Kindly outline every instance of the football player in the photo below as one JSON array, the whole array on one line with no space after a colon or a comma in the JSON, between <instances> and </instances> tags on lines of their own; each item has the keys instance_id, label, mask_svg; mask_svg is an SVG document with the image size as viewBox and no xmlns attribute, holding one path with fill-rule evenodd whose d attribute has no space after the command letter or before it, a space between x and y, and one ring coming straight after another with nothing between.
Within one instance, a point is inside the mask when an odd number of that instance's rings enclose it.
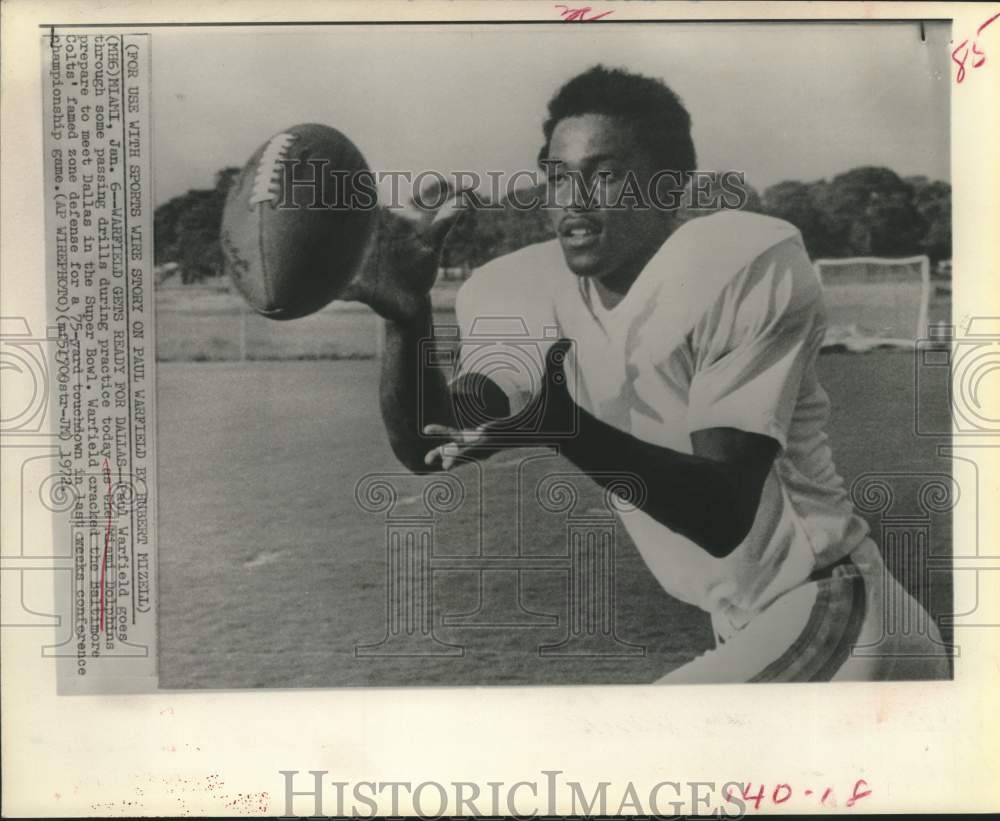
<instances>
[{"instance_id":1,"label":"football player","mask_svg":"<svg viewBox=\"0 0 1000 821\"><path fill-rule=\"evenodd\" d=\"M456 311L465 342L455 380L421 361L420 344L432 334L430 285L447 219L427 220L422 248L413 252L409 270L378 281L364 297L387 321L381 380L381 406L389 441L400 461L414 471L437 470L513 446L552 444L583 472L594 477L626 473L637 476L644 490L621 519L650 570L668 594L701 608L711 618L716 646L662 679L671 682L862 680L948 677L948 660L935 624L889 574L864 520L856 514L833 461L825 429L830 405L815 370L825 328L821 286L797 228L782 220L731 209L684 221L676 208L659 206L696 166L690 119L679 98L660 80L598 66L570 80L550 101L539 160L554 194L549 212L557 237L493 260L475 272L458 293ZM472 352L477 318L514 317L537 343L541 377ZM888 633L884 620L888 608L905 607L925 631Z\"/></svg>"}]
</instances>

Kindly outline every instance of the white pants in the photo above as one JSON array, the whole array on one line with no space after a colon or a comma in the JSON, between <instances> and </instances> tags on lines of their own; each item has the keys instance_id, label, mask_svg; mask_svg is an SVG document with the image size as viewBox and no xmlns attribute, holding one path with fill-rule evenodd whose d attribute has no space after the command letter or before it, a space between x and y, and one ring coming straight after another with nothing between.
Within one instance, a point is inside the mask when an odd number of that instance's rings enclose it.
<instances>
[{"instance_id":1,"label":"white pants","mask_svg":"<svg viewBox=\"0 0 1000 821\"><path fill-rule=\"evenodd\" d=\"M927 680L951 678L949 653L932 618L890 575L873 540L867 539L843 562L777 598L739 631L709 651L658 680L662 684L724 682Z\"/></svg>"}]
</instances>

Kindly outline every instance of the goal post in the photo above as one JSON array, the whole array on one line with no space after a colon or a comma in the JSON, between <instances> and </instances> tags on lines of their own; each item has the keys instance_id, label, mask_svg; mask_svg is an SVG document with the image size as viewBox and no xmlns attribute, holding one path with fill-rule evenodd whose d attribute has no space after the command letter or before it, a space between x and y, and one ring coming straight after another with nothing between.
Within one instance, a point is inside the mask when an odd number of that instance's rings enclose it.
<instances>
[{"instance_id":1,"label":"goal post","mask_svg":"<svg viewBox=\"0 0 1000 821\"><path fill-rule=\"evenodd\" d=\"M928 309L931 288L929 258L925 255L900 258L860 257L815 260L814 264L822 284L828 325L826 345L843 345L850 349L866 349L879 346L913 347L917 340L927 335Z\"/></svg>"}]
</instances>

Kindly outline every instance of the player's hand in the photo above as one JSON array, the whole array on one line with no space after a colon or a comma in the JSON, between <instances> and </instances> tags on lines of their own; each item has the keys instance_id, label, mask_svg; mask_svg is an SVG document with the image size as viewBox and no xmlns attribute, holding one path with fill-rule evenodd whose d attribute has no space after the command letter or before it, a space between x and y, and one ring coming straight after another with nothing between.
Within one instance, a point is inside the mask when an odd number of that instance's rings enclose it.
<instances>
[{"instance_id":1,"label":"player's hand","mask_svg":"<svg viewBox=\"0 0 1000 821\"><path fill-rule=\"evenodd\" d=\"M407 209L379 209L377 223L365 261L343 295L342 299L364 302L384 318L403 323L413 321L429 309L429 292L435 281L442 251L449 233L463 212L464 197L457 193L442 179L434 177L411 200Z\"/></svg>"},{"instance_id":2,"label":"player's hand","mask_svg":"<svg viewBox=\"0 0 1000 821\"><path fill-rule=\"evenodd\" d=\"M571 345L569 340L561 339L550 347L546 354L544 379L539 394L523 411L513 416L488 422L472 429L461 429L438 424L426 425L423 432L427 436L442 437L445 441L427 453L424 460L427 465L448 470L460 461L483 460L504 449L515 447L538 447L565 442L576 428L575 423L577 408L569 393L564 367L566 355Z\"/></svg>"},{"instance_id":3,"label":"player's hand","mask_svg":"<svg viewBox=\"0 0 1000 821\"><path fill-rule=\"evenodd\" d=\"M446 439L444 443L434 448L425 455L424 463L431 467L439 467L444 470L450 470L457 462L473 460L483 460L505 448L512 446L509 440L505 443L503 438L497 435L496 423L488 423L474 429L464 430L438 424L431 424L424 426L424 435Z\"/></svg>"}]
</instances>

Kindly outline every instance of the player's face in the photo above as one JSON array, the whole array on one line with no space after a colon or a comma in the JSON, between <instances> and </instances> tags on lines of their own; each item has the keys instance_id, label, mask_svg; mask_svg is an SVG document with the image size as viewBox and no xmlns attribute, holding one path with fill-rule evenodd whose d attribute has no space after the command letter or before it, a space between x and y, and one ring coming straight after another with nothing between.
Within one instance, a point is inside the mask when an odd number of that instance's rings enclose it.
<instances>
[{"instance_id":1,"label":"player's face","mask_svg":"<svg viewBox=\"0 0 1000 821\"><path fill-rule=\"evenodd\" d=\"M585 114L560 120L552 133L548 155L549 184L556 186L555 197L558 207L548 210L568 266L576 275L597 278L610 289L624 293L672 230L674 221L671 213L649 205L648 182L658 169L635 133L636 127L619 119L600 114ZM603 201L589 203L579 184L581 180L602 190ZM623 194L626 188L636 184L640 187L646 206ZM630 175L634 178L632 184L625 181Z\"/></svg>"}]
</instances>

